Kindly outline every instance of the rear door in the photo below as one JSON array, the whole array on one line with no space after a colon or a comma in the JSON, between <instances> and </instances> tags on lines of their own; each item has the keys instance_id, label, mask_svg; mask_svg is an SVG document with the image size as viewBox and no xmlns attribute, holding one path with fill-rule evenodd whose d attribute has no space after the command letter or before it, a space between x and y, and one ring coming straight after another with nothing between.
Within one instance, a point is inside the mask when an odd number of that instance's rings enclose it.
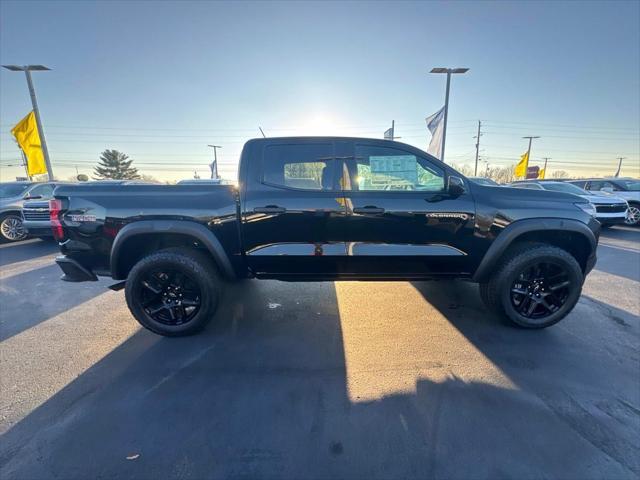
<instances>
[{"instance_id":1,"label":"rear door","mask_svg":"<svg viewBox=\"0 0 640 480\"><path fill-rule=\"evenodd\" d=\"M336 150L341 146L330 139L286 139L282 141L266 142L253 154L242 215L243 226L242 231L243 242L249 267L259 276L278 276L289 275L299 277L333 276L340 269L345 257L344 222L346 211L338 179L342 161L336 158Z\"/></svg>"},{"instance_id":2,"label":"rear door","mask_svg":"<svg viewBox=\"0 0 640 480\"><path fill-rule=\"evenodd\" d=\"M472 247L475 206L468 188L466 193L454 197L446 193L448 174L443 166L416 149L372 140L354 142L352 157L346 162L348 177L344 193L347 207L346 238L349 271L355 275L376 277L397 276L405 278L464 273L468 268L467 254Z\"/></svg>"}]
</instances>

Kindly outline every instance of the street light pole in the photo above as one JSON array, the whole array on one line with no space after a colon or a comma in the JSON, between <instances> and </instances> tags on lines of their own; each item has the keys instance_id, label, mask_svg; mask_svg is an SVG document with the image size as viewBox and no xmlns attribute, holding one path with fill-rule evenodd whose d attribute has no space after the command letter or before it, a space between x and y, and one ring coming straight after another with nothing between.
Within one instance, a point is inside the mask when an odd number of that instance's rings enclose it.
<instances>
[{"instance_id":1,"label":"street light pole","mask_svg":"<svg viewBox=\"0 0 640 480\"><path fill-rule=\"evenodd\" d=\"M222 148L221 146L213 145L207 145L212 148L213 148L214 152L214 161L212 165L212 169L211 178L214 179L218 179L219 177L218 173L217 154L217 150L218 148Z\"/></svg>"},{"instance_id":2,"label":"street light pole","mask_svg":"<svg viewBox=\"0 0 640 480\"><path fill-rule=\"evenodd\" d=\"M3 65L3 67L11 71L24 71L26 78L31 99L32 106L34 113L42 150L46 166L49 181L54 181L54 176L42 124L35 91L31 76L31 71L47 71L51 69L42 65L26 65L22 66L14 65Z\"/></svg>"},{"instance_id":3,"label":"street light pole","mask_svg":"<svg viewBox=\"0 0 640 480\"><path fill-rule=\"evenodd\" d=\"M446 136L448 117L448 112L451 76L453 74L461 74L465 73L470 69L466 68L444 68L440 67L434 68L429 73L447 73L445 100L443 122L443 130L440 160L444 162L445 150Z\"/></svg>"}]
</instances>

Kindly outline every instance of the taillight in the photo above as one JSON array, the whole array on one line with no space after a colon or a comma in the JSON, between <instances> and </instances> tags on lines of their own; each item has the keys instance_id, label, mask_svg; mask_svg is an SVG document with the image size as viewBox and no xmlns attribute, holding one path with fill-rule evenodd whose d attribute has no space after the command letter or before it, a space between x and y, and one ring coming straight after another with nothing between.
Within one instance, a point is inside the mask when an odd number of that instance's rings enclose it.
<instances>
[{"instance_id":1,"label":"taillight","mask_svg":"<svg viewBox=\"0 0 640 480\"><path fill-rule=\"evenodd\" d=\"M64 238L64 231L62 225L60 221L60 216L62 209L62 201L58 199L49 200L49 205L50 221L53 233L54 238L58 241L62 241Z\"/></svg>"}]
</instances>

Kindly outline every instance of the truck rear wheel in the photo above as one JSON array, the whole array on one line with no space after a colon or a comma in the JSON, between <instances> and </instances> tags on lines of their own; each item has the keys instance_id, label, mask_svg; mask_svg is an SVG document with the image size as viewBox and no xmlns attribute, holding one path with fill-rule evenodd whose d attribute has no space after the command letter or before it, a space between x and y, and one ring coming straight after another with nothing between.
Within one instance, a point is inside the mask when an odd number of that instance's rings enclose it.
<instances>
[{"instance_id":1,"label":"truck rear wheel","mask_svg":"<svg viewBox=\"0 0 640 480\"><path fill-rule=\"evenodd\" d=\"M506 317L519 326L534 329L547 327L560 321L572 310L580 297L584 276L576 259L566 251L554 246L542 244L530 244L525 247L508 253L488 282L480 285L481 297L489 309Z\"/></svg>"},{"instance_id":2,"label":"truck rear wheel","mask_svg":"<svg viewBox=\"0 0 640 480\"><path fill-rule=\"evenodd\" d=\"M166 336L180 336L192 334L202 329L210 320L216 311L222 284L210 258L206 255L193 250L177 248L159 251L144 258L134 265L128 277L125 290L126 300L131 312L142 326L158 334Z\"/></svg>"}]
</instances>

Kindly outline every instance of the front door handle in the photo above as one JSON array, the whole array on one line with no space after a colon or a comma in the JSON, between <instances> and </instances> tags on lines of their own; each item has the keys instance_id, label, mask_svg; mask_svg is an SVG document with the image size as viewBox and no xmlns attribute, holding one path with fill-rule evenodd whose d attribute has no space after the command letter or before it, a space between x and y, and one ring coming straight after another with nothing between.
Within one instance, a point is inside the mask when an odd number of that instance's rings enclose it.
<instances>
[{"instance_id":1,"label":"front door handle","mask_svg":"<svg viewBox=\"0 0 640 480\"><path fill-rule=\"evenodd\" d=\"M286 212L286 208L277 206L275 205L268 205L264 207L258 207L254 208L254 212L257 213L272 213L270 214L279 213L284 213Z\"/></svg>"},{"instance_id":2,"label":"front door handle","mask_svg":"<svg viewBox=\"0 0 640 480\"><path fill-rule=\"evenodd\" d=\"M380 214L385 212L385 209L374 206L366 206L364 207L355 208L354 207L353 212L359 214Z\"/></svg>"}]
</instances>

